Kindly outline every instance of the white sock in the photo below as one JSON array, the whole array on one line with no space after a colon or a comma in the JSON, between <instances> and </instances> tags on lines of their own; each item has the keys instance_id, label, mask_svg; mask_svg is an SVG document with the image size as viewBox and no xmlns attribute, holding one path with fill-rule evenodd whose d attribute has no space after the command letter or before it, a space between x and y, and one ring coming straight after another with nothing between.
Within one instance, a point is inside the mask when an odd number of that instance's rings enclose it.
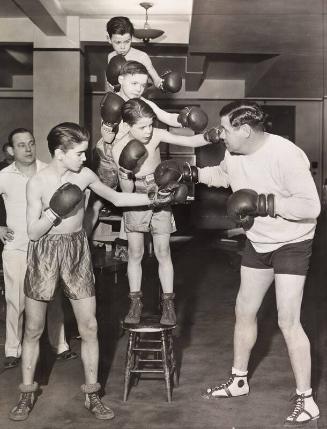
<instances>
[{"instance_id":1,"label":"white sock","mask_svg":"<svg viewBox=\"0 0 327 429\"><path fill-rule=\"evenodd\" d=\"M308 396L312 394L312 388L309 389L305 391L302 391L302 392L297 389L296 390L296 394L299 395L305 394L303 395Z\"/></svg>"},{"instance_id":2,"label":"white sock","mask_svg":"<svg viewBox=\"0 0 327 429\"><path fill-rule=\"evenodd\" d=\"M244 371L236 369L237 368L232 367L232 374L234 374L238 376L241 376L246 377L248 373L248 371Z\"/></svg>"}]
</instances>

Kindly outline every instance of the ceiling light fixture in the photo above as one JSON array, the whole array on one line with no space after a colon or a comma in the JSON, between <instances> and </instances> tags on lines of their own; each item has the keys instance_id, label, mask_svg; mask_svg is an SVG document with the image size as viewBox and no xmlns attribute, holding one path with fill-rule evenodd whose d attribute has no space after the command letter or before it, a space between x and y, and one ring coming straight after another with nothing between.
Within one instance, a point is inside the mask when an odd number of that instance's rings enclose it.
<instances>
[{"instance_id":1,"label":"ceiling light fixture","mask_svg":"<svg viewBox=\"0 0 327 429\"><path fill-rule=\"evenodd\" d=\"M135 29L134 32L134 36L139 39L143 39L144 44L145 43L149 43L150 41L151 40L156 38L164 34L164 30L152 29L148 23L148 9L152 7L154 3L144 2L143 2L139 5L144 8L146 13L145 17L145 21L144 28L142 29Z\"/></svg>"}]
</instances>

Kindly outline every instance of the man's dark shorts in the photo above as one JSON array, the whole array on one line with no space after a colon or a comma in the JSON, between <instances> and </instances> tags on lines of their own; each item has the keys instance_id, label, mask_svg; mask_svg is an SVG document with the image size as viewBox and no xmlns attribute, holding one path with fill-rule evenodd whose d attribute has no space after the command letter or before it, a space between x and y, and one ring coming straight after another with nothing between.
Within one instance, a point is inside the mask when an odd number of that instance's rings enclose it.
<instances>
[{"instance_id":1,"label":"man's dark shorts","mask_svg":"<svg viewBox=\"0 0 327 429\"><path fill-rule=\"evenodd\" d=\"M70 299L77 300L93 296L95 295L94 282L94 277L89 246L85 231L84 230L70 234L49 234L42 237L37 241L29 241L27 257L27 268L24 286L25 295L31 299L43 301L51 301L55 294L56 289L61 285L65 295Z\"/></svg>"},{"instance_id":2,"label":"man's dark shorts","mask_svg":"<svg viewBox=\"0 0 327 429\"><path fill-rule=\"evenodd\" d=\"M242 265L247 267L259 269L268 269L273 268L275 274L286 274L306 276L309 266L312 249L312 240L308 240L284 245L274 251L265 253L260 253L256 251L250 241L246 240L242 258Z\"/></svg>"}]
</instances>

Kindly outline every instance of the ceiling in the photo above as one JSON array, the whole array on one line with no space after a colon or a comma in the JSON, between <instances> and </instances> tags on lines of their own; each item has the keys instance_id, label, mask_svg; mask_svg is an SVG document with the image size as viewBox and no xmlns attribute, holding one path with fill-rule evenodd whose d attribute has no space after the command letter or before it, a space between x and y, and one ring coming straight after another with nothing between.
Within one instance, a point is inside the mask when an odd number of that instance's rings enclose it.
<instances>
[{"instance_id":1,"label":"ceiling","mask_svg":"<svg viewBox=\"0 0 327 429\"><path fill-rule=\"evenodd\" d=\"M164 29L167 39L151 45L158 45L158 52L153 53L153 59L159 69L167 67L167 57L174 57L183 64L187 91L197 91L204 81L225 80L245 80L246 96L298 97L307 98L321 96L326 62L324 55L327 38L327 0L295 0L288 2L284 0L252 0L248 2L241 0L152 0L153 6L149 11L149 23L154 27ZM101 63L109 48L105 36L105 22L113 16L128 16L137 28L144 24L145 11L140 5L140 0L0 0L0 18L19 18L29 16L31 21L47 36L66 34L60 22L78 22L81 31L80 40L87 46L99 44L101 52L93 52L100 57L93 60L94 64ZM11 42L1 47L0 56L1 63L0 78L7 82L13 74L31 73L33 41L26 51L22 51L20 46L13 47ZM49 30L48 21L61 31L53 34ZM180 46L188 51L182 53L175 51ZM79 21L74 18L65 19L66 16L80 16ZM46 11L43 21L42 10ZM25 15L23 9L31 12ZM146 50L150 52L151 47L147 46ZM168 50L163 51L164 44Z\"/></svg>"},{"instance_id":2,"label":"ceiling","mask_svg":"<svg viewBox=\"0 0 327 429\"><path fill-rule=\"evenodd\" d=\"M121 1L113 0L53 0L56 5L59 12L64 16L97 17L104 17L110 15L136 15L145 16L145 10L139 4L140 0L125 0ZM179 17L183 15L191 16L193 0L154 0L152 8L148 12L150 17L159 15L160 19L164 19L166 15L170 19L174 16ZM12 0L0 0L0 17L8 18L21 17L26 16Z\"/></svg>"}]
</instances>

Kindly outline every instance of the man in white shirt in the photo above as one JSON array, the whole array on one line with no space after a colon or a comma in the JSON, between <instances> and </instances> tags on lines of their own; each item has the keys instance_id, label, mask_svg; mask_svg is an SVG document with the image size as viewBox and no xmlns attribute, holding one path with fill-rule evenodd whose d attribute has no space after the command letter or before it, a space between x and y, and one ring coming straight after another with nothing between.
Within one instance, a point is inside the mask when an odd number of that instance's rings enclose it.
<instances>
[{"instance_id":1,"label":"man in white shirt","mask_svg":"<svg viewBox=\"0 0 327 429\"><path fill-rule=\"evenodd\" d=\"M227 398L249 394L249 387L247 378L249 358L257 337L257 313L265 295L271 284L275 282L278 322L286 343L296 383L295 407L285 421L285 426L304 424L319 418L319 410L312 396L310 343L301 325L300 316L304 285L309 264L317 218L320 212L320 203L316 188L311 174L309 161L303 151L287 139L264 132L265 115L260 106L253 102L245 100L231 103L225 106L220 112L221 121L220 136L226 147L225 157L218 166L199 168L189 166L186 179L216 187L231 187L233 192L227 203L227 213L245 229L247 238L241 265L241 283L236 302L236 321L234 335L234 359L231 376L227 382L205 389L204 398Z\"/></svg>"},{"instance_id":2,"label":"man in white shirt","mask_svg":"<svg viewBox=\"0 0 327 429\"><path fill-rule=\"evenodd\" d=\"M26 267L26 259L28 243L26 213L26 186L28 179L47 165L36 159L36 150L34 137L29 130L22 128L17 128L10 133L8 140L9 146L8 150L15 160L12 164L0 171L0 193L4 200L7 218L7 226L0 226L0 239L4 244L2 255L6 302L7 309L6 316L5 368L9 369L18 365L21 355L23 318L25 297L24 292L24 282ZM57 355L57 360L65 360L77 358L76 353L70 351L65 338L61 300L59 293L48 310L48 334L50 343Z\"/></svg>"}]
</instances>

